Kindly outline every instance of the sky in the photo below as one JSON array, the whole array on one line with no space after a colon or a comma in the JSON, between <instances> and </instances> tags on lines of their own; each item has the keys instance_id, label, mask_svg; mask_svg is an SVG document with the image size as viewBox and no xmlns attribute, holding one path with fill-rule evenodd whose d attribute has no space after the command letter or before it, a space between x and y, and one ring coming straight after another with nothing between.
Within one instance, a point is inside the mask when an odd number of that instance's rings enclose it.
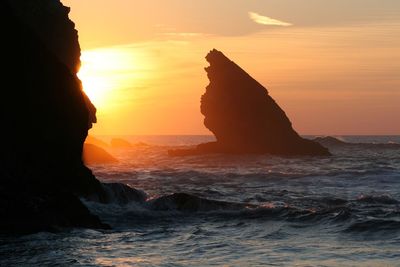
<instances>
[{"instance_id":1,"label":"sky","mask_svg":"<svg viewBox=\"0 0 400 267\"><path fill-rule=\"evenodd\" d=\"M82 51L82 66L79 76L83 82L85 90L98 109L98 123L90 132L97 135L186 134L211 134L203 125L204 118L200 112L200 99L208 83L204 68L208 65L204 58L211 49L215 48L221 51L267 88L270 94L285 111L297 131L301 134L332 135L361 134L400 134L400 0L201 0L62 0L63 4L71 7L70 17L75 23L79 34Z\"/></svg>"}]
</instances>

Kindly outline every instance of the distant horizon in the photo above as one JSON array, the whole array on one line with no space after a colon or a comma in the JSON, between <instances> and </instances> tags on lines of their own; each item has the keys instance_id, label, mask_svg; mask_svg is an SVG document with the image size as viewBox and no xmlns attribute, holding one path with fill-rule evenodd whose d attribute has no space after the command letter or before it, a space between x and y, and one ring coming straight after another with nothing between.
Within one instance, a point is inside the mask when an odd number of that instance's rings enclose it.
<instances>
[{"instance_id":1,"label":"distant horizon","mask_svg":"<svg viewBox=\"0 0 400 267\"><path fill-rule=\"evenodd\" d=\"M105 136L103 137L110 136L207 136L214 137L214 135L212 134L92 134L89 132L90 137L91 136L98 136L100 137ZM300 136L333 136L331 137L340 136L361 136L359 137L366 136L364 137L373 136L377 136L375 137L384 136L400 136L400 134L301 134L299 133Z\"/></svg>"}]
</instances>

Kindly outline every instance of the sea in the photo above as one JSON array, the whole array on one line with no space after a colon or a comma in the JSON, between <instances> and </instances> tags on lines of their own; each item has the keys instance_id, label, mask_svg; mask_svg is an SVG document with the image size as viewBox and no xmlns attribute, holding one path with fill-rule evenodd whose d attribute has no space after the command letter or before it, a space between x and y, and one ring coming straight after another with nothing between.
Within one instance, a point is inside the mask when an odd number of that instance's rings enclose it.
<instances>
[{"instance_id":1,"label":"sea","mask_svg":"<svg viewBox=\"0 0 400 267\"><path fill-rule=\"evenodd\" d=\"M90 167L98 179L105 183L124 183L147 194L147 201L139 202L102 204L85 201L90 210L111 226L112 230L66 229L58 233L40 233L24 236L9 236L0 238L0 266L400 266L400 146L381 146L376 144L400 144L400 136L338 136L340 140L353 143L365 143L361 145L331 147L332 156L322 157L283 157L267 155L224 155L220 154L179 157L168 156L167 150L177 148L185 148L214 139L209 136L127 136L122 137L135 145L130 148L109 150L120 162L107 165L94 165ZM109 137L101 137L107 142Z\"/></svg>"}]
</instances>

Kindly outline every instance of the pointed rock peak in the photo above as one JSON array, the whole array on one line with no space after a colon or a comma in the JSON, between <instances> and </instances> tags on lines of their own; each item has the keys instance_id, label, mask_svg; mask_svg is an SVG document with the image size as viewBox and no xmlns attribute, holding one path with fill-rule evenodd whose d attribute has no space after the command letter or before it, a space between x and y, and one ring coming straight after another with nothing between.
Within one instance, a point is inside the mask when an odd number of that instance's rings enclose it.
<instances>
[{"instance_id":1,"label":"pointed rock peak","mask_svg":"<svg viewBox=\"0 0 400 267\"><path fill-rule=\"evenodd\" d=\"M224 55L221 51L214 49L207 54L206 59L209 63L213 62L224 61L230 61L229 58Z\"/></svg>"},{"instance_id":2,"label":"pointed rock peak","mask_svg":"<svg viewBox=\"0 0 400 267\"><path fill-rule=\"evenodd\" d=\"M205 69L210 82L201 100L201 113L205 116L204 124L215 136L217 141L199 145L193 153L265 153L281 155L330 155L329 151L318 143L303 138L298 135L285 113L268 93L267 89L221 52L213 48L205 58L211 65ZM175 151L171 154L186 154Z\"/></svg>"}]
</instances>

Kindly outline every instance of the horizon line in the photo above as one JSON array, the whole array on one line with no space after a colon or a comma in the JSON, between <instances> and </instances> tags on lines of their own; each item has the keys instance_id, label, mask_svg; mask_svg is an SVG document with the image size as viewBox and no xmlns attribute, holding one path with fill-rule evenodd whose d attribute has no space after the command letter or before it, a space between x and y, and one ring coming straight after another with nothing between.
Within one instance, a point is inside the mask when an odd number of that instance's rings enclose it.
<instances>
[{"instance_id":1,"label":"horizon line","mask_svg":"<svg viewBox=\"0 0 400 267\"><path fill-rule=\"evenodd\" d=\"M209 136L214 137L214 135L212 134L184 134L186 133L178 134L92 134L88 133L88 135L97 136ZM400 132L399 134L298 134L301 136L400 136Z\"/></svg>"}]
</instances>

